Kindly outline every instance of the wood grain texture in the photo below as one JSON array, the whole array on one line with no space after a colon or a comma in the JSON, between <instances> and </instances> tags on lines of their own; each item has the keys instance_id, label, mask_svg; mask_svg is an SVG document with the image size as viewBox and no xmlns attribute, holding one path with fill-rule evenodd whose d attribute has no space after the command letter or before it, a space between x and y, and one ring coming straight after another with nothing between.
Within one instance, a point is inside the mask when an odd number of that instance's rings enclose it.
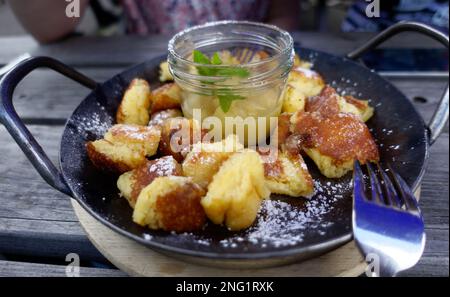
<instances>
[{"instance_id":1,"label":"wood grain texture","mask_svg":"<svg viewBox=\"0 0 450 297\"><path fill-rule=\"evenodd\" d=\"M299 263L279 267L259 269L227 269L203 266L184 262L157 253L146 247L111 230L98 222L83 209L77 202L73 201L73 206L81 224L92 242L105 256L113 264L132 276L158 277L162 276L167 277L173 276L182 277L200 277L204 276L217 277L259 277L278 276L282 277L289 276L358 276L362 274L366 266L355 245L351 242L327 254Z\"/></svg>"},{"instance_id":2,"label":"wood grain texture","mask_svg":"<svg viewBox=\"0 0 450 297\"><path fill-rule=\"evenodd\" d=\"M19 251L23 254L50 256L60 256L74 251L75 248L90 246L78 223L70 205L70 199L49 187L44 182L31 167L23 154L18 150L16 144L11 141L4 128L0 127L0 160L0 188L2 192L0 199L0 222L9 222L0 229L0 251L4 253ZM448 172L449 168L448 149L449 136L445 132L432 148L428 171L423 180L421 206L423 210L427 228L428 239L424 255L419 264L411 270L412 275L448 275ZM34 133L53 161L57 159L57 140L62 131L62 127L31 126L30 130ZM95 258L99 256L93 247L83 251L80 255L87 258ZM51 247L55 243L55 249L61 250L57 255ZM45 243L52 237L52 242ZM76 245L78 239L81 243Z\"/></svg>"},{"instance_id":3,"label":"wood grain texture","mask_svg":"<svg viewBox=\"0 0 450 297\"><path fill-rule=\"evenodd\" d=\"M23 118L26 123L37 124L63 124L80 102L89 94L89 90L66 78L50 70L38 70L33 72L17 87L14 98L14 103L19 115ZM447 83L449 79L443 78L418 78L414 79L396 78L389 78L388 80L404 93L413 102L420 113L427 122L430 119L435 110ZM81 67L76 69L100 83L119 73L125 69L123 67L105 68L85 68ZM426 103L418 100L413 99L419 97L426 99Z\"/></svg>"},{"instance_id":4,"label":"wood grain texture","mask_svg":"<svg viewBox=\"0 0 450 297\"><path fill-rule=\"evenodd\" d=\"M45 69L38 69L26 77L18 86L14 94L14 104L19 115L23 118L26 123L43 124L53 123L62 125L65 121L79 104L90 92L90 90L67 78L53 71ZM123 68L101 68L97 69L87 68L77 68L77 70L98 82L102 82L121 72Z\"/></svg>"},{"instance_id":5,"label":"wood grain texture","mask_svg":"<svg viewBox=\"0 0 450 297\"><path fill-rule=\"evenodd\" d=\"M93 259L103 259L100 253L96 250L85 236L71 207L69 197L58 192L46 184L32 167L29 162L9 135L4 127L0 126L0 245L0 253L11 254L57 257L63 257L69 253L78 251L86 260ZM30 126L32 132L36 137L53 162L57 162L60 136L64 127Z\"/></svg>"},{"instance_id":6,"label":"wood grain texture","mask_svg":"<svg viewBox=\"0 0 450 297\"><path fill-rule=\"evenodd\" d=\"M7 37L1 37L0 42L0 67L8 63L15 58L20 55L28 52L29 53L33 51L34 49L38 48L38 43L28 36L9 36Z\"/></svg>"},{"instance_id":7,"label":"wood grain texture","mask_svg":"<svg viewBox=\"0 0 450 297\"><path fill-rule=\"evenodd\" d=\"M91 244L78 222L68 197L55 191L40 178L4 128L0 124L0 253L62 258L69 252L78 252L83 259L103 259L96 248ZM36 55L48 55L60 59L100 82L123 70L130 65L144 61L166 51L168 37L143 38L129 36L116 38L73 38L59 44L39 46L28 37L0 38L0 66L26 51ZM64 121L87 94L88 90L48 70L39 70L32 74L18 87L15 102L20 115L30 124L30 128L52 160L57 161L60 138ZM425 252L418 265L402 274L408 276L449 275L448 187L449 183L449 137L447 124L445 132L431 149L428 169L423 180L421 205L426 222L427 242ZM448 79L429 79L389 78L393 83L411 99L418 96L428 99L425 103L413 102L426 121L431 117ZM363 34L345 34L337 36L307 32L293 33L294 38L304 46L340 55L347 53L370 36ZM0 262L0 275L24 275L31 273L38 275L58 275L65 270L51 265L10 262ZM430 48L440 47L440 45L416 34L403 34L383 47L408 47L416 46ZM103 275L101 271L90 270L93 275Z\"/></svg>"},{"instance_id":8,"label":"wood grain texture","mask_svg":"<svg viewBox=\"0 0 450 297\"><path fill-rule=\"evenodd\" d=\"M52 265L20 262L6 261L0 260L0 277L66 277L66 266L58 265ZM80 267L80 277L123 277L127 275L120 270L110 269L92 268Z\"/></svg>"}]
</instances>

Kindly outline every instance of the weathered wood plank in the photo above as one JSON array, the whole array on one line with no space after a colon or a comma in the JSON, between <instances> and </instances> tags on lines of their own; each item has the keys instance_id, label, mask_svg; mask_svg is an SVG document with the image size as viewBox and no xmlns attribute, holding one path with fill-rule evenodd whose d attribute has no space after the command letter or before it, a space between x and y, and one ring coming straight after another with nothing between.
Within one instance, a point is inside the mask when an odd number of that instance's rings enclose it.
<instances>
[{"instance_id":1,"label":"weathered wood plank","mask_svg":"<svg viewBox=\"0 0 450 297\"><path fill-rule=\"evenodd\" d=\"M0 218L0 254L19 256L48 257L56 259L64 260L66 255L70 253L75 253L79 254L83 261L97 261L106 263L106 259L93 245L85 235L83 230L78 222L64 221L56 221L40 219L32 219L28 218L24 219L14 218Z\"/></svg>"},{"instance_id":2,"label":"weathered wood plank","mask_svg":"<svg viewBox=\"0 0 450 297\"><path fill-rule=\"evenodd\" d=\"M69 198L50 187L42 180L7 132L5 128L1 127L0 137L2 145L0 149L0 183L1 194L0 217L9 218L34 219L42 219L56 221L64 221L77 222L76 218L71 210ZM52 127L38 126L40 127L29 127L51 159L56 163L59 149L59 141L62 130L62 126Z\"/></svg>"},{"instance_id":3,"label":"weathered wood plank","mask_svg":"<svg viewBox=\"0 0 450 297\"><path fill-rule=\"evenodd\" d=\"M5 64L17 56L26 52L36 55L44 55L53 57L74 66L120 66L138 63L149 59L155 55L166 52L169 36L149 36L145 37L131 36L99 37L87 36L73 37L67 40L54 44L39 46L29 37L4 37L0 39L0 65ZM329 33L307 32L293 32L292 37L302 46L332 53L336 55L344 55L363 43L375 34L363 33L345 33L334 35ZM395 37L381 46L387 48L438 48L442 46L427 37L413 33L405 33Z\"/></svg>"},{"instance_id":4,"label":"weathered wood plank","mask_svg":"<svg viewBox=\"0 0 450 297\"><path fill-rule=\"evenodd\" d=\"M0 127L0 141L2 145L0 151L0 253L9 253L40 256L63 257L67 254L76 250L87 259L104 259L86 237L72 210L69 197L58 192L46 184L33 168L3 127ZM52 160L57 161L59 141L62 130L62 126L52 127L39 126L31 129Z\"/></svg>"},{"instance_id":5,"label":"weathered wood plank","mask_svg":"<svg viewBox=\"0 0 450 297\"><path fill-rule=\"evenodd\" d=\"M14 104L20 116L27 122L34 122L37 120L63 120L67 119L80 102L90 93L90 90L67 78L50 70L36 70L23 80L16 90L14 96ZM87 76L99 82L103 82L121 71L121 68L108 68L92 69L80 68L78 70Z\"/></svg>"},{"instance_id":6,"label":"weathered wood plank","mask_svg":"<svg viewBox=\"0 0 450 297\"><path fill-rule=\"evenodd\" d=\"M50 120L62 124L89 92L89 90L66 78L49 70L37 70L29 75L17 88L15 94L14 103L20 116L28 123L48 123ZM415 105L427 122L430 119L449 80L445 78L424 78L416 79L394 78L388 79L403 92L407 97L413 101ZM79 71L99 82L103 82L124 69L125 68L78 68ZM416 97L424 98L428 101L424 102L412 99Z\"/></svg>"},{"instance_id":7,"label":"weathered wood plank","mask_svg":"<svg viewBox=\"0 0 450 297\"><path fill-rule=\"evenodd\" d=\"M0 37L0 66L8 63L14 59L18 56L28 52L29 53L34 49L38 47L38 43L31 38L32 37L26 36L10 36L6 37Z\"/></svg>"},{"instance_id":8,"label":"weathered wood plank","mask_svg":"<svg viewBox=\"0 0 450 297\"><path fill-rule=\"evenodd\" d=\"M0 252L13 252L17 251L21 254L30 254L51 255L57 252L51 248L50 242L57 243L57 247L61 247L61 251L57 256L61 257L76 248L85 247L88 243L86 237L76 221L69 202L69 198L50 188L37 174L6 132L4 128L0 127L0 171L0 227ZM448 147L449 135L445 132L431 149L429 166L422 185L421 204L427 226L428 242L424 257L420 265L415 267L414 273L443 274L448 270L448 244L448 184L449 164ZM30 130L34 133L53 161L57 159L59 138L63 127L31 126ZM88 248L79 254L88 257L95 257L94 252Z\"/></svg>"},{"instance_id":9,"label":"weathered wood plank","mask_svg":"<svg viewBox=\"0 0 450 297\"><path fill-rule=\"evenodd\" d=\"M39 264L22 262L4 261L0 261L0 277L66 277L66 266L60 265L55 265ZM94 268L80 267L80 277L123 277L127 276L125 273L119 270L111 269Z\"/></svg>"},{"instance_id":10,"label":"weathered wood plank","mask_svg":"<svg viewBox=\"0 0 450 297\"><path fill-rule=\"evenodd\" d=\"M449 264L448 241L448 230L429 228L426 229L427 241L424 253L416 266L400 274L402 276L449 276Z\"/></svg>"}]
</instances>

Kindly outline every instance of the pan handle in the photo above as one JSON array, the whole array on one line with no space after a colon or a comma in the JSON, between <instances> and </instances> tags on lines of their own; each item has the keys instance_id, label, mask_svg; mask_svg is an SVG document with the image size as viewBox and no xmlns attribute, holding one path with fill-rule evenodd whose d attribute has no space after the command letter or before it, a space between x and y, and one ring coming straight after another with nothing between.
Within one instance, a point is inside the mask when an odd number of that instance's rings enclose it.
<instances>
[{"instance_id":1,"label":"pan handle","mask_svg":"<svg viewBox=\"0 0 450 297\"><path fill-rule=\"evenodd\" d=\"M50 186L72 197L72 194L62 175L49 158L19 117L12 103L13 95L15 88L24 77L37 68L44 67L51 69L75 81L88 88L93 89L97 86L96 82L80 73L68 66L50 57L31 57L21 62L3 76L0 82L0 120L39 173Z\"/></svg>"},{"instance_id":2,"label":"pan handle","mask_svg":"<svg viewBox=\"0 0 450 297\"><path fill-rule=\"evenodd\" d=\"M354 60L358 59L365 53L375 48L382 43L398 33L409 31L421 33L426 35L440 42L448 49L449 45L449 37L437 30L427 25L415 22L402 21L388 28L358 48L347 54L347 58ZM434 114L427 127L429 139L429 144L432 145L443 131L449 118L449 84L447 87L442 97Z\"/></svg>"}]
</instances>

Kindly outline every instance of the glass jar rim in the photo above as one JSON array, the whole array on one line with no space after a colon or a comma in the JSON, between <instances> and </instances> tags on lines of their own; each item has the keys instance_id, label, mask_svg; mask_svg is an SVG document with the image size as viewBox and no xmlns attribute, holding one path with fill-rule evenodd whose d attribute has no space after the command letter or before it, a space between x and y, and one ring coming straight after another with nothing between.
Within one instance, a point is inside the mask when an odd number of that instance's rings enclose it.
<instances>
[{"instance_id":1,"label":"glass jar rim","mask_svg":"<svg viewBox=\"0 0 450 297\"><path fill-rule=\"evenodd\" d=\"M168 44L168 50L169 54L185 63L188 65L197 66L201 66L211 68L219 68L224 66L222 65L212 65L214 64L207 65L196 63L178 54L175 49L175 44L177 40L184 35L196 30L201 29L212 27L219 25L248 25L260 27L264 27L271 30L275 31L279 33L288 40L287 46L272 56L264 59L260 61L251 62L240 65L241 67L250 66L256 66L274 61L285 55L289 54L292 50L293 46L293 39L291 35L286 31L281 29L278 26L258 22L246 21L226 20L220 21L208 22L204 24L191 27L179 32L173 36L170 40Z\"/></svg>"}]
</instances>

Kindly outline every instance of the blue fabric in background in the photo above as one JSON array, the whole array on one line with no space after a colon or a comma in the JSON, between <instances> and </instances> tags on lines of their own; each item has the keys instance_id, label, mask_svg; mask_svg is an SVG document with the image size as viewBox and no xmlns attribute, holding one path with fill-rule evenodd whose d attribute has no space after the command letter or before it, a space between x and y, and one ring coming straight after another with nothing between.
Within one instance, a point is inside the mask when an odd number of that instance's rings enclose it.
<instances>
[{"instance_id":1,"label":"blue fabric in background","mask_svg":"<svg viewBox=\"0 0 450 297\"><path fill-rule=\"evenodd\" d=\"M439 30L448 34L449 30L449 1L427 0L396 0L392 1L380 0L357 0L349 10L347 16L342 25L342 30L345 32L361 31L366 32L375 32L380 31L388 27L397 22L404 20L417 21L430 25ZM366 8L375 1L379 1L380 5L380 12L379 17L373 17L371 18L366 15Z\"/></svg>"}]
</instances>

